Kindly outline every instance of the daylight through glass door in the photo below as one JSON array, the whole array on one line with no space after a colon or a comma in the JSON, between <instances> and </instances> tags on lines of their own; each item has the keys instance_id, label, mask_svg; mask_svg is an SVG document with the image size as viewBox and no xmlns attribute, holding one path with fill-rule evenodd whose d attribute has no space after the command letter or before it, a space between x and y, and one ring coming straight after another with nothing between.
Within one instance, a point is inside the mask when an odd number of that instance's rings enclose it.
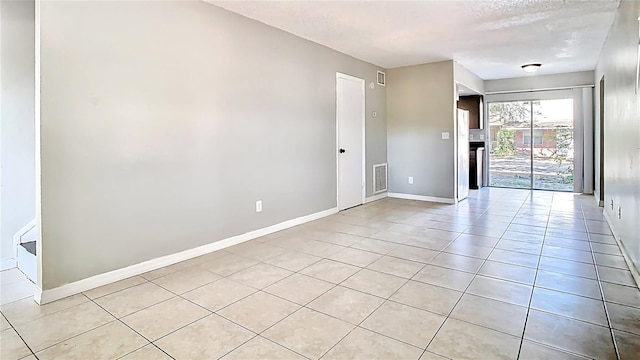
<instances>
[{"instance_id":1,"label":"daylight through glass door","mask_svg":"<svg viewBox=\"0 0 640 360\"><path fill-rule=\"evenodd\" d=\"M524 101L496 102L489 104L490 141L489 164L489 185L499 187L539 189L562 191L573 191L574 169L574 152L573 99L563 99Z\"/></svg>"}]
</instances>

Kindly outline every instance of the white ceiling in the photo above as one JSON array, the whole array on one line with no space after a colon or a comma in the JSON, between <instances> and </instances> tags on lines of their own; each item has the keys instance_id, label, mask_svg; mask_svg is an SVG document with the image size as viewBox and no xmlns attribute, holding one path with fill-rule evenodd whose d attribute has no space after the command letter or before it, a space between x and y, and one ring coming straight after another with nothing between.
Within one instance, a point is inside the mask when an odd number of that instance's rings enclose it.
<instances>
[{"instance_id":1,"label":"white ceiling","mask_svg":"<svg viewBox=\"0 0 640 360\"><path fill-rule=\"evenodd\" d=\"M519 66L526 63L537 62L544 64L536 74L549 74L587 70L593 70L618 6L618 0L583 1L579 0L412 1L229 1L204 0L213 4L385 68L390 68L452 59L484 79L493 79L526 76Z\"/></svg>"}]
</instances>

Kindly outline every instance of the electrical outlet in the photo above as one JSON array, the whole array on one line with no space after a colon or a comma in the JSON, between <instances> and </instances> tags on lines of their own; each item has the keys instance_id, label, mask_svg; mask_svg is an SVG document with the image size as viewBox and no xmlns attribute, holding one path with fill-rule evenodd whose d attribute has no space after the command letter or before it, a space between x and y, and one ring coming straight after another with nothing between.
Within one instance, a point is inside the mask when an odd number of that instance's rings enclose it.
<instances>
[{"instance_id":1,"label":"electrical outlet","mask_svg":"<svg viewBox=\"0 0 640 360\"><path fill-rule=\"evenodd\" d=\"M414 182L414 178L412 177L408 177L408 182L409 184L413 184Z\"/></svg>"},{"instance_id":2,"label":"electrical outlet","mask_svg":"<svg viewBox=\"0 0 640 360\"><path fill-rule=\"evenodd\" d=\"M441 136L443 140L447 140L451 137L450 136L449 132L442 132Z\"/></svg>"},{"instance_id":3,"label":"electrical outlet","mask_svg":"<svg viewBox=\"0 0 640 360\"><path fill-rule=\"evenodd\" d=\"M617 216L618 214L618 219L621 219L621 206L618 206L618 212Z\"/></svg>"},{"instance_id":4,"label":"electrical outlet","mask_svg":"<svg viewBox=\"0 0 640 360\"><path fill-rule=\"evenodd\" d=\"M263 201L260 200L256 201L256 212L262 212L262 202Z\"/></svg>"},{"instance_id":5,"label":"electrical outlet","mask_svg":"<svg viewBox=\"0 0 640 360\"><path fill-rule=\"evenodd\" d=\"M480 136L480 140L484 140L484 134L483 134L478 135Z\"/></svg>"}]
</instances>

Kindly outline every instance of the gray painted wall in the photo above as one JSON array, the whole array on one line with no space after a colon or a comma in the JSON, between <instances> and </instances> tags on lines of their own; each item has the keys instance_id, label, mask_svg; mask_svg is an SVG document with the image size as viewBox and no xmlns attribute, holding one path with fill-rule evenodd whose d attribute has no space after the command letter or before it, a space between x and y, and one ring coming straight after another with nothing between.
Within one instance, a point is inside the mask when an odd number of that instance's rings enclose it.
<instances>
[{"instance_id":1,"label":"gray painted wall","mask_svg":"<svg viewBox=\"0 0 640 360\"><path fill-rule=\"evenodd\" d=\"M580 72L567 73L548 75L533 75L520 77L485 81L485 92L519 91L538 90L545 89L562 88L593 85L594 71L582 71Z\"/></svg>"},{"instance_id":2,"label":"gray painted wall","mask_svg":"<svg viewBox=\"0 0 640 360\"><path fill-rule=\"evenodd\" d=\"M593 81L597 83L604 74L605 81L604 170L604 210L612 221L613 228L636 269L640 272L640 198L640 96L636 94L636 68L638 56L638 18L640 14L640 2L632 1L622 1L617 11L616 17L608 36L598 63ZM599 124L599 104L595 112L597 116L595 123ZM622 219L617 218L618 205L622 211ZM595 99L599 99L599 90L597 86ZM598 139L600 129L598 125L595 138ZM614 210L609 206L612 198L614 202Z\"/></svg>"},{"instance_id":3,"label":"gray painted wall","mask_svg":"<svg viewBox=\"0 0 640 360\"><path fill-rule=\"evenodd\" d=\"M453 60L420 65L390 69L387 73L387 111L389 178L389 192L454 199L454 106L454 81ZM441 132L450 132L450 140L441 140ZM414 185L408 184L408 176L414 177Z\"/></svg>"},{"instance_id":4,"label":"gray painted wall","mask_svg":"<svg viewBox=\"0 0 640 360\"><path fill-rule=\"evenodd\" d=\"M33 1L0 1L0 51L1 55L0 70L0 130L1 136L0 145L1 163L0 194L0 259L14 258L13 245L13 235L35 218L35 154L34 111L35 81L34 77L35 61L35 10Z\"/></svg>"},{"instance_id":5,"label":"gray painted wall","mask_svg":"<svg viewBox=\"0 0 640 360\"><path fill-rule=\"evenodd\" d=\"M335 72L341 72L366 79L367 194L371 194L371 165L386 162L385 87L368 88L380 68L279 30L201 2L41 2L41 72L42 236L43 290L91 276L335 207L336 179ZM255 213L255 200L263 200L263 213Z\"/></svg>"}]
</instances>

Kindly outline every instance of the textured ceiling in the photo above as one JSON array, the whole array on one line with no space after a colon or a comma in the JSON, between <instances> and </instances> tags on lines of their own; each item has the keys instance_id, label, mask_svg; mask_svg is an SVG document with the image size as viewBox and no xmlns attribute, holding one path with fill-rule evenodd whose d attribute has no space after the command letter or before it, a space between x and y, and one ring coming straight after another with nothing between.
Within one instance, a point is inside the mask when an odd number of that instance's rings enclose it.
<instances>
[{"instance_id":1,"label":"textured ceiling","mask_svg":"<svg viewBox=\"0 0 640 360\"><path fill-rule=\"evenodd\" d=\"M417 1L205 1L385 68L390 68L453 59L485 80L527 75L519 67L524 63L538 62L544 64L537 74L550 74L594 69L600 51L613 20L618 0L583 1L571 0Z\"/></svg>"}]
</instances>

